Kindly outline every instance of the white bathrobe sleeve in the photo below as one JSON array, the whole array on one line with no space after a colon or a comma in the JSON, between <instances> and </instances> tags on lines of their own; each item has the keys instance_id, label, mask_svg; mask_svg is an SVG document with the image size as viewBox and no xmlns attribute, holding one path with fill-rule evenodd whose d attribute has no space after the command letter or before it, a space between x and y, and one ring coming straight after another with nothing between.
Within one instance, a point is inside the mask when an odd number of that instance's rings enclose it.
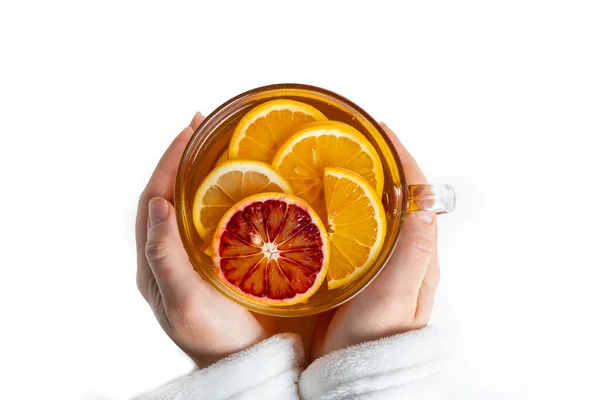
<instances>
[{"instance_id":1,"label":"white bathrobe sleeve","mask_svg":"<svg viewBox=\"0 0 600 400\"><path fill-rule=\"evenodd\" d=\"M437 332L432 326L421 329L353 346L330 353L316 360L302 373L299 383L300 398L304 400L364 399L391 399L400 400L443 399L447 398L448 380L443 372L442 347Z\"/></svg>"},{"instance_id":2,"label":"white bathrobe sleeve","mask_svg":"<svg viewBox=\"0 0 600 400\"><path fill-rule=\"evenodd\" d=\"M137 400L181 400L196 399L225 400L242 399L279 400L298 399L297 381L304 361L303 347L300 337L294 334L285 333L276 335L261 342L247 349L229 356L206 368L192 372L150 392L134 398Z\"/></svg>"}]
</instances>

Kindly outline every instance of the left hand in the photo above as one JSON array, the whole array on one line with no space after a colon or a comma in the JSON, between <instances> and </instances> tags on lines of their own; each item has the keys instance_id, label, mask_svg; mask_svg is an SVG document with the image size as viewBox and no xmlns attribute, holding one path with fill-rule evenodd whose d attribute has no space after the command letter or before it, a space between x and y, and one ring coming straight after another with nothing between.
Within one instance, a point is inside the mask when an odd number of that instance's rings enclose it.
<instances>
[{"instance_id":1,"label":"left hand","mask_svg":"<svg viewBox=\"0 0 600 400\"><path fill-rule=\"evenodd\" d=\"M246 309L227 299L202 280L191 264L180 238L173 206L174 186L178 165L186 145L204 118L198 113L165 152L139 200L136 225L137 261L137 285L140 292L149 304L164 331L201 368L211 364L228 355L244 349L270 336L275 330L273 317L256 317Z\"/></svg>"}]
</instances>

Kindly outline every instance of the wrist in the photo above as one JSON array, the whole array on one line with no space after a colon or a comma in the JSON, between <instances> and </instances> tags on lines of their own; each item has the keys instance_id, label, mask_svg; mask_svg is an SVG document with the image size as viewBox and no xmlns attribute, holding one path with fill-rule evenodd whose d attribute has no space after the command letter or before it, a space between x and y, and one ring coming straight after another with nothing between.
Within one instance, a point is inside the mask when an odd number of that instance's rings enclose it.
<instances>
[{"instance_id":1,"label":"wrist","mask_svg":"<svg viewBox=\"0 0 600 400\"><path fill-rule=\"evenodd\" d=\"M428 321L418 321L412 318L400 319L396 317L392 319L385 315L371 314L370 318L362 318L358 321L352 318L351 323L343 326L339 325L334 321L331 325L324 343L322 355L351 346L373 341L392 336L405 333L426 327Z\"/></svg>"}]
</instances>

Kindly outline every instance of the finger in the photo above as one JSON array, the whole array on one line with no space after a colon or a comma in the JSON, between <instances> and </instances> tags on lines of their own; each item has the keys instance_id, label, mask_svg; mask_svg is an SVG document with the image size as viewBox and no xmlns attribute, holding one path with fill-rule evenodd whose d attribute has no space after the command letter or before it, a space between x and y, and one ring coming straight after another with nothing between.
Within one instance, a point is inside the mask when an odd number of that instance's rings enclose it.
<instances>
[{"instance_id":1,"label":"finger","mask_svg":"<svg viewBox=\"0 0 600 400\"><path fill-rule=\"evenodd\" d=\"M426 272L435 252L435 240L436 228L435 213L428 211L416 211L408 214L404 221L397 246L393 253L387 266L369 288L374 293L385 294L391 292L395 293L404 305L412 304L416 307L420 289Z\"/></svg>"},{"instance_id":2,"label":"finger","mask_svg":"<svg viewBox=\"0 0 600 400\"><path fill-rule=\"evenodd\" d=\"M143 296L147 299L147 285L151 273L144 253L144 249L147 239L148 209L148 202L153 197L159 196L165 198L170 201L173 197L174 185L178 165L182 154L194 131L203 119L201 113L196 113L189 126L184 129L175 139L164 154L158 164L151 178L141 196L138 203L138 210L136 220L136 240L138 268L137 271L137 281L138 287Z\"/></svg>"},{"instance_id":3,"label":"finger","mask_svg":"<svg viewBox=\"0 0 600 400\"><path fill-rule=\"evenodd\" d=\"M436 292L440 277L440 269L437 248L437 229L434 234L434 249L431 261L428 266L422 283L419 292L416 311L414 321L419 326L426 326L429 320L432 312Z\"/></svg>"},{"instance_id":4,"label":"finger","mask_svg":"<svg viewBox=\"0 0 600 400\"><path fill-rule=\"evenodd\" d=\"M176 175L181 157L189 141L195 130L192 124L197 127L204 118L198 112L191 121L191 125L187 127L177 136L163 155L153 173L145 189L143 194L146 198L146 203L150 198L158 196L171 200L173 196L174 186Z\"/></svg>"},{"instance_id":5,"label":"finger","mask_svg":"<svg viewBox=\"0 0 600 400\"><path fill-rule=\"evenodd\" d=\"M189 125L195 133L201 123L204 119L204 117L200 112L196 112L196 113L193 118Z\"/></svg>"},{"instance_id":6,"label":"finger","mask_svg":"<svg viewBox=\"0 0 600 400\"><path fill-rule=\"evenodd\" d=\"M150 200L149 205L150 218L147 242L145 248L145 254L167 309L179 309L190 296L198 295L199 289L205 288L206 284L195 271L190 262L179 235L173 206L163 198L155 197Z\"/></svg>"},{"instance_id":7,"label":"finger","mask_svg":"<svg viewBox=\"0 0 600 400\"><path fill-rule=\"evenodd\" d=\"M414 158L402 144L394 132L384 123L380 121L380 124L394 145L400 158L406 176L407 184L410 185L427 183L427 179L419 167Z\"/></svg>"},{"instance_id":8,"label":"finger","mask_svg":"<svg viewBox=\"0 0 600 400\"><path fill-rule=\"evenodd\" d=\"M404 292L410 301L417 302L420 295L421 286L425 281L425 277L428 271L430 275L426 281L431 284L436 276L435 269L429 269L430 264L436 264L433 260L437 260L437 228L435 215L434 211L416 211L408 214L403 223L398 245L389 263L396 268L386 268L382 274L392 275L387 279L400 278ZM385 123L380 123L384 130L393 143L400 157L408 184L416 184L427 183L427 179L412 156L402 144L394 133ZM433 296L423 296L423 307L427 306L427 300Z\"/></svg>"}]
</instances>

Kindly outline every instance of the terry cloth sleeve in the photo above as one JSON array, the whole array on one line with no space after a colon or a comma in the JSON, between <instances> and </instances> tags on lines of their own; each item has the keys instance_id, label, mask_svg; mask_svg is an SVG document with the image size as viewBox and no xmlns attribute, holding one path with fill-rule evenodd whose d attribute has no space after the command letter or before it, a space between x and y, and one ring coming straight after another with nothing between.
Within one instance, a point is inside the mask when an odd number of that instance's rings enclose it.
<instances>
[{"instance_id":1,"label":"terry cloth sleeve","mask_svg":"<svg viewBox=\"0 0 600 400\"><path fill-rule=\"evenodd\" d=\"M437 331L432 326L421 329L353 346L330 353L314 361L302 374L299 382L300 398L304 400L363 399L442 399L447 397L448 381L443 371L445 362L441 360L442 348Z\"/></svg>"},{"instance_id":2,"label":"terry cloth sleeve","mask_svg":"<svg viewBox=\"0 0 600 400\"><path fill-rule=\"evenodd\" d=\"M206 368L194 371L163 386L135 398L135 400L171 400L206 399L216 400L251 399L275 399L279 400L298 399L297 382L304 359L302 343L300 337L294 334L285 333L273 336L249 348L229 356Z\"/></svg>"}]
</instances>

